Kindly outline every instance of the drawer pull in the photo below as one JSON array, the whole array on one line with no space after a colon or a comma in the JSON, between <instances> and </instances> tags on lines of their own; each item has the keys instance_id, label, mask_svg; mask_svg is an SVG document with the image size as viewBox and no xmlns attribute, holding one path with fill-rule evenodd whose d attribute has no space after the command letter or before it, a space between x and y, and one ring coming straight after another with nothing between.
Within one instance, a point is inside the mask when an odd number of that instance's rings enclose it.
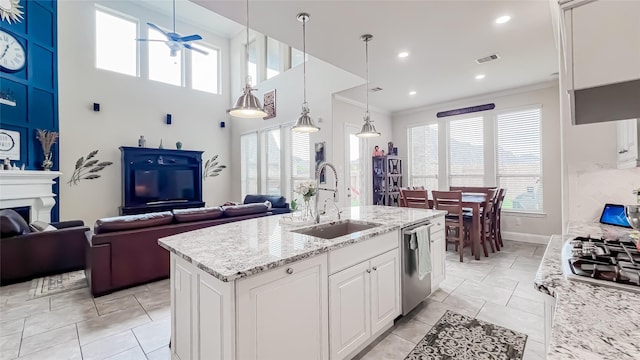
<instances>
[{"instance_id":1,"label":"drawer pull","mask_svg":"<svg viewBox=\"0 0 640 360\"><path fill-rule=\"evenodd\" d=\"M367 273L371 273L371 269L367 269L366 271Z\"/></svg>"},{"instance_id":2,"label":"drawer pull","mask_svg":"<svg viewBox=\"0 0 640 360\"><path fill-rule=\"evenodd\" d=\"M286 271L287 274L293 274L294 270L291 268L287 268Z\"/></svg>"},{"instance_id":3,"label":"drawer pull","mask_svg":"<svg viewBox=\"0 0 640 360\"><path fill-rule=\"evenodd\" d=\"M375 271L377 271L377 267L375 265L372 269Z\"/></svg>"}]
</instances>

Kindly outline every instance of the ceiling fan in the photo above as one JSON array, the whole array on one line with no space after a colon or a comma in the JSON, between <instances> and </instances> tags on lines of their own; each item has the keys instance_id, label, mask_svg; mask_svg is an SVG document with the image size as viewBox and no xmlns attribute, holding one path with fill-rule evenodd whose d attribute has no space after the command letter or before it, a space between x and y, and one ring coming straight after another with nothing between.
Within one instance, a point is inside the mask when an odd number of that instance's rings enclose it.
<instances>
[{"instance_id":1,"label":"ceiling fan","mask_svg":"<svg viewBox=\"0 0 640 360\"><path fill-rule=\"evenodd\" d=\"M190 42L203 39L197 34L182 36L176 32L175 27L176 14L175 5L175 0L173 0L173 32L166 32L158 26L150 22L147 23L148 26L162 33L166 38L166 40L149 39L141 38L134 39L137 41L164 42L170 48L170 57L175 57L178 51L183 47L203 54L208 56L208 52L202 50L192 46Z\"/></svg>"}]
</instances>

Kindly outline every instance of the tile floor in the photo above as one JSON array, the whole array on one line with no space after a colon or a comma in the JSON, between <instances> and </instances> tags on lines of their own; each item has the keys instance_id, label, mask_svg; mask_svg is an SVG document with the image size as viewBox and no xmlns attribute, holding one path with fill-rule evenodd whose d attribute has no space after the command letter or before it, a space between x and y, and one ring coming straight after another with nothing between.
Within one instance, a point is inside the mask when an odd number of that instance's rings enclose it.
<instances>
[{"instance_id":1,"label":"tile floor","mask_svg":"<svg viewBox=\"0 0 640 360\"><path fill-rule=\"evenodd\" d=\"M31 283L27 282L0 288L0 360L11 359L146 359L153 360L170 359L168 344L170 336L170 300L168 279L93 299L86 288L47 297L28 300ZM529 335L524 360L544 359L543 340L544 329L542 297L533 287L533 278L546 246L513 242L507 242L504 250L477 261L467 254L463 263L458 262L457 253L447 253L446 278L439 289L424 303L407 316L399 320L391 331L367 352L361 355L362 359L401 360L448 309L473 316Z\"/></svg>"}]
</instances>

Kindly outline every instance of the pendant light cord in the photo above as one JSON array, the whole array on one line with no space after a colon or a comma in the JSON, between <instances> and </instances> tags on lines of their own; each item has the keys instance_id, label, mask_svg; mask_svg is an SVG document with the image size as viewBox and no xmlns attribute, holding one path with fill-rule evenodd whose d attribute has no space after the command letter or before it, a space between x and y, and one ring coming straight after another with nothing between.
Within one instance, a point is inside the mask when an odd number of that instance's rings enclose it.
<instances>
[{"instance_id":1,"label":"pendant light cord","mask_svg":"<svg viewBox=\"0 0 640 360\"><path fill-rule=\"evenodd\" d=\"M306 24L307 18L305 17L302 22L303 24L303 103L306 109L307 106L306 89Z\"/></svg>"},{"instance_id":2,"label":"pendant light cord","mask_svg":"<svg viewBox=\"0 0 640 360\"><path fill-rule=\"evenodd\" d=\"M368 47L368 43L370 39L368 38L366 39L365 40L365 50L366 70L366 90L365 88L366 96L366 115L368 118L369 114L369 68Z\"/></svg>"},{"instance_id":3,"label":"pendant light cord","mask_svg":"<svg viewBox=\"0 0 640 360\"><path fill-rule=\"evenodd\" d=\"M174 34L176 32L175 19L176 15L175 0L173 0L173 30Z\"/></svg>"},{"instance_id":4,"label":"pendant light cord","mask_svg":"<svg viewBox=\"0 0 640 360\"><path fill-rule=\"evenodd\" d=\"M247 0L246 3L246 52L245 50L246 56L246 85L250 87L251 85L251 79L249 73L249 0Z\"/></svg>"}]
</instances>

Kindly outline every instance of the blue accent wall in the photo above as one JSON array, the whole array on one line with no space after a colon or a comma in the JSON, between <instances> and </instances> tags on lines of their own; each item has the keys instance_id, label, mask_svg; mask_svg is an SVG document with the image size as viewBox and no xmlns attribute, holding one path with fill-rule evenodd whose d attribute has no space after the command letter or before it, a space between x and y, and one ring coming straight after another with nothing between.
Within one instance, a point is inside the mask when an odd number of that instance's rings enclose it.
<instances>
[{"instance_id":1,"label":"blue accent wall","mask_svg":"<svg viewBox=\"0 0 640 360\"><path fill-rule=\"evenodd\" d=\"M12 73L0 72L0 89L4 91L11 90L15 97L17 105L13 107L0 104L0 128L20 132L20 159L17 163L26 165L26 169L37 170L42 169L43 154L40 142L36 139L37 129L44 129L59 132L58 113L57 45L57 0L21 0L20 4L24 13L22 22L9 24L5 21L0 21L0 28L16 37L25 48L27 59L25 67L20 71ZM59 156L58 143L52 149L54 165L53 170L59 170ZM52 221L58 221L60 198L56 198L56 205L52 211ZM53 191L59 196L59 184L57 179Z\"/></svg>"}]
</instances>

